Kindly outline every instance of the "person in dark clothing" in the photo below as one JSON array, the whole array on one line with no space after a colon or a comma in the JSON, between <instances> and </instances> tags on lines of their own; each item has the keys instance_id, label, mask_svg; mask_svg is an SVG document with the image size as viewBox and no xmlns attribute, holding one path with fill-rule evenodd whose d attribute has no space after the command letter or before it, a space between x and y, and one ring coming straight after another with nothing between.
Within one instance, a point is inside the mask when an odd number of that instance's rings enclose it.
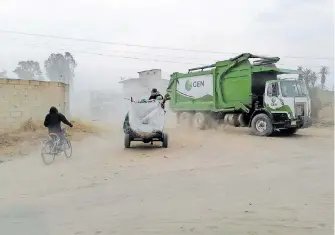
<instances>
[{"instance_id":1,"label":"person in dark clothing","mask_svg":"<svg viewBox=\"0 0 335 235\"><path fill-rule=\"evenodd\" d=\"M50 109L48 114L46 115L44 123L44 126L48 128L49 133L56 133L59 137L61 146L62 146L64 138L64 136L61 130L61 122L71 127L73 127L73 126L66 118L62 113L58 112L57 108L53 106Z\"/></svg>"},{"instance_id":2,"label":"person in dark clothing","mask_svg":"<svg viewBox=\"0 0 335 235\"><path fill-rule=\"evenodd\" d=\"M150 94L149 100L153 100L152 99L156 100L158 96L159 97L162 99L163 99L163 97L156 88L153 88L151 91L151 96Z\"/></svg>"}]
</instances>

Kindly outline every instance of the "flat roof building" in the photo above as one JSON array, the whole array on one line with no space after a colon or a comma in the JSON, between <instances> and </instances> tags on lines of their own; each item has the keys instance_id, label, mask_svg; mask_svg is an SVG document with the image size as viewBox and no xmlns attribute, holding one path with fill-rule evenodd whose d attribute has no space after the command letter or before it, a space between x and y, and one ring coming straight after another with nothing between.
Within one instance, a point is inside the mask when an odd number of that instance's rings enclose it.
<instances>
[{"instance_id":1,"label":"flat roof building","mask_svg":"<svg viewBox=\"0 0 335 235\"><path fill-rule=\"evenodd\" d=\"M132 97L136 99L149 98L150 94L152 88L156 88L164 95L166 91L166 89L169 83L169 80L165 79L162 78L162 74L161 69L150 69L152 70L147 70L138 72L139 76L138 78L134 78L124 79L118 82L122 84L122 89L125 96Z\"/></svg>"}]
</instances>

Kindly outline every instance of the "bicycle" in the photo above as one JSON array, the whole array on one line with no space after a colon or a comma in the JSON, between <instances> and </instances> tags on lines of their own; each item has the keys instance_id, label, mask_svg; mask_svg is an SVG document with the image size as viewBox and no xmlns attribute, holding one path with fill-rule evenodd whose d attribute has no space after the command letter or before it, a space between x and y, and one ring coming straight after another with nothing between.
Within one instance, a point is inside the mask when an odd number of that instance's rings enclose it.
<instances>
[{"instance_id":1,"label":"bicycle","mask_svg":"<svg viewBox=\"0 0 335 235\"><path fill-rule=\"evenodd\" d=\"M61 128L61 133L64 137L63 143L64 144L60 145L60 137L55 133L49 133L48 138L44 140L42 144L41 155L43 162L47 165L51 164L55 159L56 155L60 155L63 151L67 158L71 158L72 154L72 148L71 141L66 137L68 136L65 128ZM49 162L46 156L48 155L52 156Z\"/></svg>"}]
</instances>

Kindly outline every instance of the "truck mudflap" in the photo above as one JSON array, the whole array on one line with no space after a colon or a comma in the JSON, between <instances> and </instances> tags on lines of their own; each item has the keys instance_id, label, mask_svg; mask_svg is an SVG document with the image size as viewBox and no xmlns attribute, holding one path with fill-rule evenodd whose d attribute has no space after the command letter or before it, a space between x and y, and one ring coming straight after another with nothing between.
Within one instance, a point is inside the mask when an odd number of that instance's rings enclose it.
<instances>
[{"instance_id":1,"label":"truck mudflap","mask_svg":"<svg viewBox=\"0 0 335 235\"><path fill-rule=\"evenodd\" d=\"M310 117L306 116L302 117L301 116L302 120L303 126L302 124L301 129L306 128L308 128L312 126L312 119Z\"/></svg>"}]
</instances>

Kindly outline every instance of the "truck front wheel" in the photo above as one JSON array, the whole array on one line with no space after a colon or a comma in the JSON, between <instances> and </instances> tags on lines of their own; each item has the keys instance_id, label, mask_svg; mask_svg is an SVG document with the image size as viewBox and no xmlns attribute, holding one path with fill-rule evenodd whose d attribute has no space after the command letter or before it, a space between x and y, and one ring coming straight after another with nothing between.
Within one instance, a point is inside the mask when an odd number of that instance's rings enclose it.
<instances>
[{"instance_id":1,"label":"truck front wheel","mask_svg":"<svg viewBox=\"0 0 335 235\"><path fill-rule=\"evenodd\" d=\"M271 119L265 114L263 113L259 113L261 114L257 114L252 120L251 126L252 128L252 132L254 135L261 136L270 136L273 132L273 127Z\"/></svg>"}]
</instances>

